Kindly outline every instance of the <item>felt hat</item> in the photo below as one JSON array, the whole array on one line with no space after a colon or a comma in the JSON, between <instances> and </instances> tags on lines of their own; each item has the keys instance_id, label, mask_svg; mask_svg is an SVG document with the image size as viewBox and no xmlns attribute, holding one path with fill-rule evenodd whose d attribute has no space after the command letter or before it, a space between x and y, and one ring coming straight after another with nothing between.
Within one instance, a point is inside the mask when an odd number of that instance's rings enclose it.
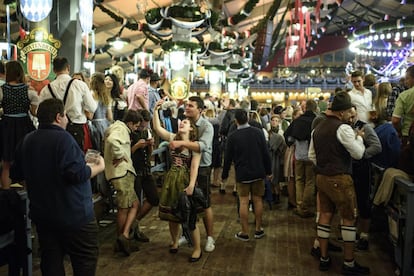
<instances>
[{"instance_id":1,"label":"felt hat","mask_svg":"<svg viewBox=\"0 0 414 276\"><path fill-rule=\"evenodd\" d=\"M330 108L333 111L341 111L346 110L352 107L351 99L348 93L346 92L340 92L335 95Z\"/></svg>"}]
</instances>

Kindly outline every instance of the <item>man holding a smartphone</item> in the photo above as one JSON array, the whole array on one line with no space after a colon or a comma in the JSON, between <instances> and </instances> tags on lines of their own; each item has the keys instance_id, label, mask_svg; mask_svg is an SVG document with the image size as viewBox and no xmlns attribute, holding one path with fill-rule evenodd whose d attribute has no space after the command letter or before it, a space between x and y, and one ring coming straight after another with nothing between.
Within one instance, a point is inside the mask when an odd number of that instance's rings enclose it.
<instances>
[{"instance_id":1,"label":"man holding a smartphone","mask_svg":"<svg viewBox=\"0 0 414 276\"><path fill-rule=\"evenodd\" d=\"M139 229L139 221L147 215L148 213L154 206L158 206L159 200L158 194L155 181L151 172L151 164L150 160L154 144L154 141L151 130L149 127L149 123L151 119L151 115L149 111L144 109L138 111L141 115L143 119L137 131L131 132L131 155L134 167L137 175L135 179L134 188L140 203L135 221L132 226L133 236L134 239L141 242L149 242L149 238Z\"/></svg>"}]
</instances>

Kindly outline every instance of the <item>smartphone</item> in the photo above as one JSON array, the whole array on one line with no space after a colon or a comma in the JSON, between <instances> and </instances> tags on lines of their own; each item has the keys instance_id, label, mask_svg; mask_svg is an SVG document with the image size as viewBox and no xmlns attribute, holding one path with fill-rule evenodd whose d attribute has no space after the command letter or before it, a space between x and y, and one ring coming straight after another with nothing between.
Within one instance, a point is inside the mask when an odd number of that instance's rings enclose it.
<instances>
[{"instance_id":1,"label":"smartphone","mask_svg":"<svg viewBox=\"0 0 414 276\"><path fill-rule=\"evenodd\" d=\"M357 123L353 126L358 129L362 129L365 124L365 123L361 121L357 121Z\"/></svg>"}]
</instances>

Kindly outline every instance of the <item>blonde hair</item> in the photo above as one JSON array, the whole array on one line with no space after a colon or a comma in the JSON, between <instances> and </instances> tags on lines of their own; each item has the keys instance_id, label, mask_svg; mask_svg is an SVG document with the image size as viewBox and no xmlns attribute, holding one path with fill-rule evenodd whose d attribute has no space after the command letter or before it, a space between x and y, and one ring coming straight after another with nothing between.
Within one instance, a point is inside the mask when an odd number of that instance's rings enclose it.
<instances>
[{"instance_id":1,"label":"blonde hair","mask_svg":"<svg viewBox=\"0 0 414 276\"><path fill-rule=\"evenodd\" d=\"M383 82L382 84L381 82L378 86L377 94L374 100L374 105L377 110L384 109L386 108L387 100L392 91L392 87L390 83L388 82Z\"/></svg>"},{"instance_id":2,"label":"blonde hair","mask_svg":"<svg viewBox=\"0 0 414 276\"><path fill-rule=\"evenodd\" d=\"M215 118L215 111L212 109L207 109L205 112L205 116L211 118Z\"/></svg>"},{"instance_id":3,"label":"blonde hair","mask_svg":"<svg viewBox=\"0 0 414 276\"><path fill-rule=\"evenodd\" d=\"M121 85L122 85L124 81L124 69L122 67L118 65L113 65L115 66L112 66L110 70L112 73L113 74L118 78L120 86Z\"/></svg>"},{"instance_id":4,"label":"blonde hair","mask_svg":"<svg viewBox=\"0 0 414 276\"><path fill-rule=\"evenodd\" d=\"M91 79L90 88L95 92L94 97L100 101L107 107L110 103L110 97L107 89L104 82L106 76L102 73L97 72L92 75Z\"/></svg>"},{"instance_id":5,"label":"blonde hair","mask_svg":"<svg viewBox=\"0 0 414 276\"><path fill-rule=\"evenodd\" d=\"M249 114L249 119L252 120L253 120L261 124L261 119L259 115L256 111L250 111Z\"/></svg>"}]
</instances>

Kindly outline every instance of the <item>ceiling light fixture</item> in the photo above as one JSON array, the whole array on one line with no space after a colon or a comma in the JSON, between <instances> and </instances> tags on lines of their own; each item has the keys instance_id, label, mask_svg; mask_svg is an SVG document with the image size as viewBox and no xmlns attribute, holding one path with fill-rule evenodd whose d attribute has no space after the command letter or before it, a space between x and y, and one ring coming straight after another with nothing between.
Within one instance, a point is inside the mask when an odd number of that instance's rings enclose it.
<instances>
[{"instance_id":1,"label":"ceiling light fixture","mask_svg":"<svg viewBox=\"0 0 414 276\"><path fill-rule=\"evenodd\" d=\"M130 39L126 38L117 37L113 37L108 39L107 38L107 43L109 43L114 49L119 50L123 49L123 47L127 45L131 42Z\"/></svg>"}]
</instances>

